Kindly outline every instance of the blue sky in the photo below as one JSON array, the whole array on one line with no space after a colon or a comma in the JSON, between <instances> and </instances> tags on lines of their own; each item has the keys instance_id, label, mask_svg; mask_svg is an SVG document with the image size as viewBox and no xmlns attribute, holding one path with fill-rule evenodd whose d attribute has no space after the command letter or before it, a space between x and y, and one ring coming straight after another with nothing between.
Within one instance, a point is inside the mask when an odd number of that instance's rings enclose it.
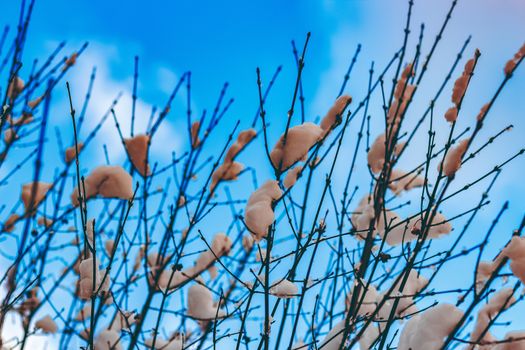
<instances>
[{"instance_id":1,"label":"blue sky","mask_svg":"<svg viewBox=\"0 0 525 350\"><path fill-rule=\"evenodd\" d=\"M222 128L228 132L238 118L245 128L250 124L257 107L257 91L255 83L255 68L260 66L266 83L278 65L284 66L266 107L273 124L273 141L279 135L289 103L295 77L295 66L290 43L293 38L301 46L308 31L312 32L303 78L307 119L312 120L325 112L338 92L345 71L358 43L362 43L362 51L346 90L358 100L362 97L366 88L370 63L374 60L377 68L383 67L401 44L407 6L406 1L211 1L79 1L69 2L49 0L36 2L25 58L44 57L62 40L67 40L69 53L88 40L89 48L68 77L79 102L83 95L93 65L98 69L92 115L101 115L118 92L124 91L124 100L116 111L124 125L129 111L134 55L140 55L139 113L138 125L143 127L152 105L162 106L178 77L188 70L192 71L192 99L194 115L199 115L204 108L212 109L224 81L230 84L228 96L236 99ZM460 0L419 93L421 98L414 101L414 119L423 111L465 39L472 34L471 43L465 54L465 59L471 56L476 46L482 53L470 93L466 98L458 125L462 127L469 126L480 108L493 93L502 78L502 66L522 44L525 37L525 3L520 0ZM464 170L465 176L472 178L523 146L522 138L517 136L524 133L525 75L523 67L516 74L494 107L492 117L487 121L482 136L489 137L505 125L513 124L516 128L487 150L485 159L475 160L470 168ZM420 23L425 22L426 39L422 49L427 52L449 7L450 1L415 1L413 17L413 33L408 45L414 50ZM525 191L518 181L524 169L523 160L517 160L505 171L495 192L495 204L510 198L512 218L520 217L524 207L519 202ZM174 113L159 136L158 157L169 156L172 150L180 149L184 138L176 132L185 120L183 115ZM124 159L112 123L107 123L106 142L114 160ZM70 120L64 115L65 95L56 97L57 123L67 128ZM443 113L449 106L450 83L437 103L436 114ZM11 2L2 6L6 19L17 20L18 4ZM257 164L260 177L270 176L268 163ZM372 107L372 115L377 115L381 104L377 103ZM436 127L445 132L448 126L443 122ZM373 125L379 125L380 118L372 118ZM508 220L509 229L518 220Z\"/></svg>"},{"instance_id":2,"label":"blue sky","mask_svg":"<svg viewBox=\"0 0 525 350\"><path fill-rule=\"evenodd\" d=\"M152 105L162 106L177 78L190 69L192 73L193 109L196 116L205 108L212 109L224 82L230 82L229 97L236 98L229 117L221 126L226 134L238 118L247 128L258 106L255 67L261 67L266 82L280 64L283 70L269 99L267 109L272 118L273 139L277 139L288 108L295 77L295 67L290 42L293 38L301 47L307 32L312 32L303 80L305 91L307 120L313 120L325 112L337 95L344 74L357 45L362 44L361 54L346 90L358 100L363 97L368 79L368 69L373 59L377 68L382 68L401 44L407 6L407 1L394 0L294 1L103 1L99 0L79 1L37 0L24 57L29 60L36 57L43 59L61 40L68 40L67 51L72 51L86 41L90 43L86 52L68 78L79 101L83 95L92 66L97 66L98 72L92 113L97 120L118 92L123 90L125 106L131 93L134 55L140 56L139 115L138 127L143 127ZM479 109L494 92L503 75L503 65L525 41L525 2L521 0L460 0L420 92L423 98L414 101L414 111L423 111L428 104L430 95L434 92L467 36L473 35L465 56L470 57L477 46L482 54L472 86L472 93L467 96L459 124L462 128L471 124ZM485 157L473 161L470 167L464 171L466 179L473 179L524 146L525 122L525 67L521 67L498 101L481 135L486 138L508 124L514 124L514 130L488 149ZM503 245L512 229L517 225L524 211L523 198L525 191L522 180L525 164L520 158L505 170L494 191L493 204L480 219L475 230L484 233L503 200L510 199L511 205L506 219L500 226L501 234L494 237L494 248ZM422 48L427 52L451 1L429 0L415 0L412 33L409 45L414 48L420 22L426 22L426 38ZM153 146L159 159L169 159L171 151L182 149L183 140L177 129L185 122L183 115L175 113L159 135L159 143ZM111 159L115 162L124 158L113 127L110 122L101 135L109 145ZM71 123L67 115L65 95L57 93L54 124L65 129ZM18 17L18 0L0 4L4 24L14 25ZM251 165L257 168L261 180L271 175L261 151L254 151L261 161ZM436 113L441 115L449 106L450 85L438 102ZM450 202L449 210L454 213L464 209L464 202ZM120 106L116 113L125 120L130 108ZM92 156L93 161L101 159L100 147ZM448 125L444 122L436 127L441 131L447 130ZM379 114L380 108L379 104L371 108L371 113ZM479 189L471 199L472 204L478 200ZM372 125L380 125L376 117ZM462 278L456 274L448 278Z\"/></svg>"}]
</instances>

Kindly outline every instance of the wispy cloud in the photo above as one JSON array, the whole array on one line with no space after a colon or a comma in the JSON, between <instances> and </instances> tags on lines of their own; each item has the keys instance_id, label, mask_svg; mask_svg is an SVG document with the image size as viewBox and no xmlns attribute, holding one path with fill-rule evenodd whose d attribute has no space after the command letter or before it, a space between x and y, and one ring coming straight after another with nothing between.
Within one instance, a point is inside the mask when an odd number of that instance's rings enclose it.
<instances>
[{"instance_id":1,"label":"wispy cloud","mask_svg":"<svg viewBox=\"0 0 525 350\"><path fill-rule=\"evenodd\" d=\"M88 48L78 61L71 73L70 78L71 84L74 90L74 97L78 110L83 102L89 76L93 68L96 67L96 77L89 107L86 114L85 127L80 138L84 136L96 126L111 105L115 97L122 92L122 96L115 108L116 114L124 137L129 137L130 133L132 109L132 86L133 72L131 71L127 77L118 78L124 74L116 66L121 59L118 48L98 42L90 42ZM107 146L110 162L122 162L125 156L123 147L113 120L111 116L103 125L92 147L98 149L94 154L98 156L96 160L92 159L93 163L102 163L104 159L102 151L102 143ZM180 150L184 138L170 122L164 122L156 134L151 147L150 158L165 161L171 159L171 152ZM134 129L136 134L145 133L154 103L139 98L136 104L136 112ZM176 75L166 67L160 66L156 77L159 81L158 86L163 93L169 93L176 83ZM156 103L164 103L162 98ZM132 63L133 57L128 57Z\"/></svg>"}]
</instances>

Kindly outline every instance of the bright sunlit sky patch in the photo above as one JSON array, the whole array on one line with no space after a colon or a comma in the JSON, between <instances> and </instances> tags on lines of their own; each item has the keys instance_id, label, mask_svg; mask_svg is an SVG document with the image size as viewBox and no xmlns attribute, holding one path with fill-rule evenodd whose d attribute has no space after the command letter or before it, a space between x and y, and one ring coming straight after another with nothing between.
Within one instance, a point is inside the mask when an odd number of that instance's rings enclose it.
<instances>
[{"instance_id":1,"label":"bright sunlit sky patch","mask_svg":"<svg viewBox=\"0 0 525 350\"><path fill-rule=\"evenodd\" d=\"M303 79L307 120L313 120L326 111L337 95L345 72L358 44L363 46L346 91L359 101L365 93L370 65L373 60L377 71L382 69L402 43L408 1L395 0L293 1L261 0L253 1L115 1L101 0L79 1L37 0L24 56L29 63L34 58L45 59L61 40L67 40L69 53L86 41L90 43L86 52L68 78L79 101L86 88L92 66L97 67L92 113L95 121L99 119L119 91L124 92L124 98L117 112L125 128L129 128L129 109L135 54L140 57L139 73L140 78L137 128L145 128L152 105L162 106L179 77L187 71L192 71L192 111L199 116L204 108L212 110L224 82L230 82L229 95L236 98L227 119L221 126L226 136L237 119L241 120L243 128L249 127L258 105L255 68L260 66L266 83L277 67L282 64L283 70L267 103L268 113L275 128L280 128L289 107L296 71L290 43L294 39L300 48L308 31L312 32ZM479 48L482 54L459 121L460 127L472 126L479 109L492 95L503 77L503 65L525 41L525 0L460 0L440 44L413 109L416 121L428 104L466 38L473 35L464 57L470 58L475 48ZM485 139L510 123L516 127L488 149L483 159L475 160L465 172L465 178L474 179L524 146L525 124L525 67L521 66L495 105L483 135ZM524 160L520 158L505 170L491 197L493 203L478 223L481 236L504 200L510 200L510 209L494 238L501 247L523 216L525 188L523 184ZM422 52L427 53L450 6L451 0L415 0L409 48L413 52L422 21L426 26ZM174 114L156 138L161 145L154 153L162 160L169 160L173 151L179 151L186 139L177 129L185 123L185 114ZM112 161L124 160L123 153L112 122L108 122L104 133ZM13 31L19 14L18 1L8 1L1 4L2 24L11 24ZM70 124L65 96L58 95L54 109L57 126ZM435 112L441 124L436 129L447 131L448 125L440 118L449 106L450 85L438 102ZM260 181L271 174L261 151L260 164L249 164L259 169ZM380 126L380 106L371 107L373 123ZM449 203L451 212L464 210L463 203ZM102 148L100 154L94 153L92 159L103 162ZM471 199L472 205L479 200L479 187ZM363 179L369 178L366 168L361 168ZM280 131L273 129L275 140ZM339 177L347 176L343 170Z\"/></svg>"}]
</instances>

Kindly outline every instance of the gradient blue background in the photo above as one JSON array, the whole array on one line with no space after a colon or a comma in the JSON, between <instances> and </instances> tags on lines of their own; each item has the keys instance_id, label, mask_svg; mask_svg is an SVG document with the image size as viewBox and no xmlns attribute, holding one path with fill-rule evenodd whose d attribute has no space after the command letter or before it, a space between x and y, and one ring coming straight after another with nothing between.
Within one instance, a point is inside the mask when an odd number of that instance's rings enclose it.
<instances>
[{"instance_id":1,"label":"gradient blue background","mask_svg":"<svg viewBox=\"0 0 525 350\"><path fill-rule=\"evenodd\" d=\"M212 109L223 83L230 82L229 95L236 100L220 130L226 134L238 118L245 128L250 124L258 104L255 69L259 65L266 82L278 65L283 65L283 71L268 102L268 112L276 128L284 122L295 80L295 66L290 43L293 38L301 46L307 32L312 32L303 79L307 120L313 120L326 111L337 94L345 71L358 43L362 43L362 51L346 90L358 100L364 96L371 60L381 69L401 45L408 1L272 1L67 1L41 0L36 3L24 57L29 60L36 57L43 59L62 40L68 40L67 51L73 51L85 41L91 43L77 66L68 76L78 102L82 98L91 68L97 65L98 72L93 101L93 119L98 119L118 92L123 91L128 103L131 93L134 55L140 55L140 70L138 127L145 124L151 105L162 106L178 78L186 71L192 71L192 94L194 115L199 115L203 108ZM483 52L458 125L462 128L471 124L479 109L492 95L503 76L503 65L525 41L525 0L460 0L420 91L421 99L414 101L414 111L423 111L466 37L472 34L472 41L466 52L468 58L477 46ZM475 161L464 171L466 180L475 178L524 146L525 124L525 67L521 67L496 104L480 138L486 138L510 123L516 127L487 150L484 157ZM510 200L510 209L501 223L486 256L490 257L504 244L523 215L525 188L523 181L525 166L523 159L519 159L505 169L491 196L492 204L477 221L470 243L479 242L503 201ZM426 53L449 7L450 1L420 0L415 2L412 35L409 44L413 50L421 21L426 23L426 37L422 48ZM180 150L186 139L176 130L185 125L185 115L174 112L160 137L161 145L154 145L155 155L164 160L170 159L171 150ZM55 126L66 129L70 123L65 96L58 93L53 109ZM111 121L103 132L113 161L123 160L122 150ZM15 26L18 15L18 1L1 3L2 23ZM258 169L260 180L272 175L261 151L253 150L252 165ZM450 85L438 102L436 114L442 114L449 106ZM444 276L450 281L464 281L466 272L459 269ZM453 214L465 209L464 201L453 201L446 208ZM472 204L478 200L482 186L465 197ZM103 158L100 146L92 155L93 163ZM379 113L380 105L371 107L371 114ZM124 120L129 110L123 109L118 115ZM365 168L359 168L363 179L367 179ZM448 127L443 121L438 130L446 131ZM509 317L519 321L518 312ZM280 129L273 129L275 140ZM342 170L339 180L346 174Z\"/></svg>"}]
</instances>

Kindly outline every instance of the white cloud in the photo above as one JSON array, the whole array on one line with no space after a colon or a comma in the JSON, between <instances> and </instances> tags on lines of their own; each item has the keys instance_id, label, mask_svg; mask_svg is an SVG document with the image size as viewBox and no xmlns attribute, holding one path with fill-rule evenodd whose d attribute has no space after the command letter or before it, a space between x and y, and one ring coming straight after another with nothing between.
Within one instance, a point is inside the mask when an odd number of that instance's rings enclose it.
<instances>
[{"instance_id":1,"label":"white cloud","mask_svg":"<svg viewBox=\"0 0 525 350\"><path fill-rule=\"evenodd\" d=\"M87 83L93 67L96 66L96 77L92 92L91 101L86 114L85 125L81 133L84 137L95 127L111 105L118 92L123 94L114 110L116 114L124 137L129 137L130 133L132 105L132 70L127 78L116 78L114 73L115 63L122 60L119 56L119 51L116 47L95 42L90 42L89 46L79 59L70 74L70 82L73 89L76 107L79 111L83 101ZM184 139L169 122L165 121L158 130L153 139L150 156L152 160L166 161L170 160L172 151L179 151ZM124 158L124 150L112 117L110 116L100 130L96 140L91 146L101 151L97 153L97 163L101 163L105 160L102 151L102 143L106 144L109 158L111 162L121 162ZM135 135L146 131L153 104L142 100L138 98L136 108L134 129ZM158 72L159 86L163 92L173 88L173 82L177 76L165 67L159 67ZM161 104L157 110L161 110L164 106L164 95L160 101L155 101ZM134 57L129 57L131 63ZM116 72L122 74L121 70Z\"/></svg>"},{"instance_id":2,"label":"white cloud","mask_svg":"<svg viewBox=\"0 0 525 350\"><path fill-rule=\"evenodd\" d=\"M167 95L171 94L172 91L177 82L180 77L175 74L170 68L163 66L159 66L157 69L157 76L158 86L161 91Z\"/></svg>"},{"instance_id":3,"label":"white cloud","mask_svg":"<svg viewBox=\"0 0 525 350\"><path fill-rule=\"evenodd\" d=\"M1 336L5 346L1 349L9 349L18 344L18 342L22 340L23 336L23 328L20 315L14 312L6 314L4 325ZM50 335L44 335L40 333L39 335L34 335L27 338L25 349L54 349L58 348L58 336ZM0 301L5 297L5 290L3 287L0 292ZM40 312L35 319L38 320L38 315L42 315Z\"/></svg>"}]
</instances>

